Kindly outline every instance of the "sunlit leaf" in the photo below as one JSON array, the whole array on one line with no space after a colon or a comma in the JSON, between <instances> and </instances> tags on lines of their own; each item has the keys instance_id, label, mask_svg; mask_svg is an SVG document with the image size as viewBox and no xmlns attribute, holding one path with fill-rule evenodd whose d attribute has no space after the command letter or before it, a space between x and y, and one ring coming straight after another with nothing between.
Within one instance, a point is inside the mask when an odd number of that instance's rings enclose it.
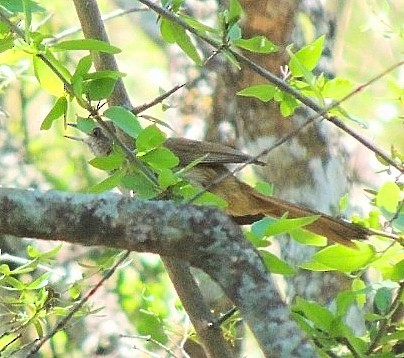
<instances>
[{"instance_id":1,"label":"sunlit leaf","mask_svg":"<svg viewBox=\"0 0 404 358\"><path fill-rule=\"evenodd\" d=\"M146 152L150 150L158 147L163 144L166 138L165 134L155 125L150 125L141 131L138 136L136 142L136 146L139 153Z\"/></svg>"},{"instance_id":2,"label":"sunlit leaf","mask_svg":"<svg viewBox=\"0 0 404 358\"><path fill-rule=\"evenodd\" d=\"M277 46L270 41L264 36L260 35L262 36L256 36L252 38L248 39L240 39L233 41L234 45L247 50L250 51L257 53L264 53L266 54L276 52L278 51L278 46Z\"/></svg>"},{"instance_id":3,"label":"sunlit leaf","mask_svg":"<svg viewBox=\"0 0 404 358\"><path fill-rule=\"evenodd\" d=\"M360 242L356 242L357 249L346 247L347 246L335 245L329 246L318 252L313 256L313 260L323 264L331 268L344 272L350 272L358 270L365 267L374 259L376 254L373 246Z\"/></svg>"},{"instance_id":4,"label":"sunlit leaf","mask_svg":"<svg viewBox=\"0 0 404 358\"><path fill-rule=\"evenodd\" d=\"M131 112L125 108L116 106L112 106L105 111L102 115L108 118L121 129L131 137L136 138L142 130L142 128L139 122L137 117Z\"/></svg>"},{"instance_id":5,"label":"sunlit leaf","mask_svg":"<svg viewBox=\"0 0 404 358\"><path fill-rule=\"evenodd\" d=\"M259 250L260 254L263 259L263 260L268 271L272 274L279 274L283 275L288 276L296 274L296 270L295 270L289 265L284 261L280 259L275 255L265 250Z\"/></svg>"},{"instance_id":6,"label":"sunlit leaf","mask_svg":"<svg viewBox=\"0 0 404 358\"><path fill-rule=\"evenodd\" d=\"M43 121L40 127L41 130L47 130L51 128L53 122L61 117L66 115L67 109L67 104L68 106L67 100L65 96L62 96L57 100L52 108Z\"/></svg>"},{"instance_id":7,"label":"sunlit leaf","mask_svg":"<svg viewBox=\"0 0 404 358\"><path fill-rule=\"evenodd\" d=\"M276 93L277 89L275 86L267 84L264 84L260 85L256 85L248 87L236 93L240 96L253 97L257 98L263 102L267 102L274 98L274 94Z\"/></svg>"},{"instance_id":8,"label":"sunlit leaf","mask_svg":"<svg viewBox=\"0 0 404 358\"><path fill-rule=\"evenodd\" d=\"M47 65L37 56L33 56L33 62L34 72L36 77L42 88L52 95L59 97L61 97L65 94L64 85L63 81L59 78L51 68Z\"/></svg>"},{"instance_id":9,"label":"sunlit leaf","mask_svg":"<svg viewBox=\"0 0 404 358\"><path fill-rule=\"evenodd\" d=\"M295 53L291 59L289 63L289 68L295 77L299 77L303 76L303 68L308 71L312 71L316 66L321 57L324 45L325 40L325 36L323 35L311 43L305 46Z\"/></svg>"},{"instance_id":10,"label":"sunlit leaf","mask_svg":"<svg viewBox=\"0 0 404 358\"><path fill-rule=\"evenodd\" d=\"M105 42L100 40L92 39L80 39L78 40L69 40L60 42L52 47L56 50L82 50L97 51L106 53L115 54L122 52L120 49Z\"/></svg>"},{"instance_id":11,"label":"sunlit leaf","mask_svg":"<svg viewBox=\"0 0 404 358\"><path fill-rule=\"evenodd\" d=\"M395 182L385 182L378 191L376 198L376 205L390 212L395 212L397 208L398 204L400 200L400 189Z\"/></svg>"}]
</instances>

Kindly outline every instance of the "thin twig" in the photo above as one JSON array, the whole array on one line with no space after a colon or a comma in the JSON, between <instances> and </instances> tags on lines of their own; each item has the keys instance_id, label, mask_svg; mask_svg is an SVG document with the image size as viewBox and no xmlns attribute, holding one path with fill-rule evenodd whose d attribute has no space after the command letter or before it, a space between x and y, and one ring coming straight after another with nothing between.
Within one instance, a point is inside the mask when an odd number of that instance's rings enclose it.
<instances>
[{"instance_id":1,"label":"thin twig","mask_svg":"<svg viewBox=\"0 0 404 358\"><path fill-rule=\"evenodd\" d=\"M35 355L43 345L45 343L54 336L57 332L65 327L67 323L73 316L97 291L104 283L107 280L111 277L116 270L130 255L130 251L126 251L120 259L115 263L111 269L107 271L104 275L97 283L70 311L65 317L58 322L54 328L50 333L39 340L37 344L28 352L27 357L30 357Z\"/></svg>"},{"instance_id":2,"label":"thin twig","mask_svg":"<svg viewBox=\"0 0 404 358\"><path fill-rule=\"evenodd\" d=\"M173 88L159 96L154 99L150 102L136 107L132 109L132 113L136 115L162 102L162 101L170 96L178 90L185 86L188 83L182 83L184 84L174 86Z\"/></svg>"}]
</instances>

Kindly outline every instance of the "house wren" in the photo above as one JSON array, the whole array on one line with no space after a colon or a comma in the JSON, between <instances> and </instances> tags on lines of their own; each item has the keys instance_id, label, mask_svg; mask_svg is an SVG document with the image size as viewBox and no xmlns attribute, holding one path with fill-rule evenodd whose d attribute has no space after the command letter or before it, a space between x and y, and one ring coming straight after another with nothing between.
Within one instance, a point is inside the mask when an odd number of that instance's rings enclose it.
<instances>
[{"instance_id":1,"label":"house wren","mask_svg":"<svg viewBox=\"0 0 404 358\"><path fill-rule=\"evenodd\" d=\"M164 145L180 159L179 167L183 167L198 159L198 164L188 170L184 175L187 180L202 187L208 188L211 192L224 199L228 204L225 210L238 224L249 224L265 216L280 217L288 212L288 218L296 218L314 215L319 215L318 220L304 227L314 233L324 236L333 241L348 246L355 246L350 240L364 240L371 234L366 228L349 223L310 209L304 208L278 198L266 196L259 193L251 187L238 179L226 168L225 164L243 163L247 162L260 165L265 165L249 155L230 147L215 143L191 140L183 138L168 138ZM87 144L94 155L103 156L110 154L113 148L113 141L101 127L95 127L83 141ZM135 141L126 135L117 131L117 134L127 145ZM216 182L220 178L224 178L210 188L211 183Z\"/></svg>"}]
</instances>

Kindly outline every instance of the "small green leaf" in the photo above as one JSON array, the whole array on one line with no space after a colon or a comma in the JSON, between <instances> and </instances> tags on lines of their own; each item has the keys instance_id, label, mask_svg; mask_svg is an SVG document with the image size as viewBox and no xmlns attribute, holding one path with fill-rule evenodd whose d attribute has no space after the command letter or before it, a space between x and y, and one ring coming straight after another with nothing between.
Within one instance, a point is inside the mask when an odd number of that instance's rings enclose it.
<instances>
[{"instance_id":1,"label":"small green leaf","mask_svg":"<svg viewBox=\"0 0 404 358\"><path fill-rule=\"evenodd\" d=\"M396 264L394 266L391 273L391 280L398 282L404 280L404 259L403 259Z\"/></svg>"},{"instance_id":2,"label":"small green leaf","mask_svg":"<svg viewBox=\"0 0 404 358\"><path fill-rule=\"evenodd\" d=\"M280 111L283 117L288 117L288 116L292 115L299 106L299 102L292 96L286 93L282 93L282 99L280 103Z\"/></svg>"},{"instance_id":3,"label":"small green leaf","mask_svg":"<svg viewBox=\"0 0 404 358\"><path fill-rule=\"evenodd\" d=\"M258 181L254 186L254 189L260 193L261 194L266 196L270 196L272 195L274 191L274 187L273 184L266 182L262 181Z\"/></svg>"},{"instance_id":4,"label":"small green leaf","mask_svg":"<svg viewBox=\"0 0 404 358\"><path fill-rule=\"evenodd\" d=\"M152 167L156 169L164 169L162 168L170 169L175 167L179 165L179 160L177 156L168 149L164 147L161 147L154 149L139 157L143 161L150 165Z\"/></svg>"},{"instance_id":5,"label":"small green leaf","mask_svg":"<svg viewBox=\"0 0 404 358\"><path fill-rule=\"evenodd\" d=\"M257 98L263 102L267 102L274 98L275 93L277 92L277 88L275 86L267 84L264 84L260 85L256 85L248 87L236 93L240 96L253 97Z\"/></svg>"},{"instance_id":6,"label":"small green leaf","mask_svg":"<svg viewBox=\"0 0 404 358\"><path fill-rule=\"evenodd\" d=\"M170 186L177 184L180 180L173 172L172 170L165 168L159 172L158 177L158 181L159 185L162 189L166 189Z\"/></svg>"},{"instance_id":7,"label":"small green leaf","mask_svg":"<svg viewBox=\"0 0 404 358\"><path fill-rule=\"evenodd\" d=\"M228 24L232 25L240 19L243 12L243 9L241 5L238 0L230 0L228 13L227 14L227 18Z\"/></svg>"},{"instance_id":8,"label":"small green leaf","mask_svg":"<svg viewBox=\"0 0 404 358\"><path fill-rule=\"evenodd\" d=\"M141 131L138 136L136 142L136 146L139 153L147 152L158 147L165 142L166 138L165 134L155 125L150 125Z\"/></svg>"},{"instance_id":9,"label":"small green leaf","mask_svg":"<svg viewBox=\"0 0 404 358\"><path fill-rule=\"evenodd\" d=\"M295 270L289 265L284 261L278 258L278 257L271 253L265 250L259 250L259 252L263 260L268 271L272 274L279 274L287 276L294 275L296 274L296 270Z\"/></svg>"},{"instance_id":10,"label":"small green leaf","mask_svg":"<svg viewBox=\"0 0 404 358\"><path fill-rule=\"evenodd\" d=\"M69 291L69 296L74 300L79 298L81 294L80 287L77 283L75 283L69 288L68 293Z\"/></svg>"},{"instance_id":11,"label":"small green leaf","mask_svg":"<svg viewBox=\"0 0 404 358\"><path fill-rule=\"evenodd\" d=\"M46 10L45 9L32 0L2 0L1 2L1 6L5 8L10 12L13 13L24 12L25 9L30 11L31 12L43 12Z\"/></svg>"},{"instance_id":12,"label":"small green leaf","mask_svg":"<svg viewBox=\"0 0 404 358\"><path fill-rule=\"evenodd\" d=\"M225 208L229 204L225 200L214 194L209 192L205 192L194 200L191 201L191 204L198 205L208 205L215 206L221 208ZM197 187L188 184L184 185L177 189L179 194L186 200L193 199L196 195L200 193L201 189Z\"/></svg>"},{"instance_id":13,"label":"small green leaf","mask_svg":"<svg viewBox=\"0 0 404 358\"><path fill-rule=\"evenodd\" d=\"M276 52L278 51L278 46L277 46L270 41L264 36L260 35L262 36L256 36L252 38L248 39L240 39L233 41L234 45L236 45L236 46L252 52L258 53L262 53L266 54Z\"/></svg>"},{"instance_id":14,"label":"small green leaf","mask_svg":"<svg viewBox=\"0 0 404 358\"><path fill-rule=\"evenodd\" d=\"M100 193L111 190L118 186L120 183L126 172L122 171L116 171L110 176L105 179L99 183L91 187L89 190L90 193Z\"/></svg>"},{"instance_id":15,"label":"small green leaf","mask_svg":"<svg viewBox=\"0 0 404 358\"><path fill-rule=\"evenodd\" d=\"M374 304L377 309L378 312L383 315L383 316L387 314L391 305L392 301L392 294L391 290L386 287L380 287L376 292L374 299Z\"/></svg>"},{"instance_id":16,"label":"small green leaf","mask_svg":"<svg viewBox=\"0 0 404 358\"><path fill-rule=\"evenodd\" d=\"M400 200L400 189L395 182L385 182L378 191L376 198L376 204L377 206L386 210L392 213L396 211L398 204Z\"/></svg>"},{"instance_id":17,"label":"small green leaf","mask_svg":"<svg viewBox=\"0 0 404 358\"><path fill-rule=\"evenodd\" d=\"M340 78L337 77L326 82L321 93L324 98L331 98L337 100L339 100L343 98L347 95L352 92L354 86L352 82L346 79Z\"/></svg>"},{"instance_id":18,"label":"small green leaf","mask_svg":"<svg viewBox=\"0 0 404 358\"><path fill-rule=\"evenodd\" d=\"M201 66L203 63L197 51L190 38L184 29L179 25L166 19L161 20L160 30L164 40L169 43L176 43L183 50L185 54L193 60L197 65Z\"/></svg>"},{"instance_id":19,"label":"small green leaf","mask_svg":"<svg viewBox=\"0 0 404 358\"><path fill-rule=\"evenodd\" d=\"M278 219L273 223L267 226L265 230L265 236L271 236L278 235L283 233L292 232L293 230L301 228L314 222L320 217L314 215L312 216L304 217L291 219L283 218Z\"/></svg>"},{"instance_id":20,"label":"small green leaf","mask_svg":"<svg viewBox=\"0 0 404 358\"><path fill-rule=\"evenodd\" d=\"M318 262L307 262L309 263L304 263L299 265L300 268L316 272L323 272L330 271L333 269L328 266L325 265Z\"/></svg>"},{"instance_id":21,"label":"small green leaf","mask_svg":"<svg viewBox=\"0 0 404 358\"><path fill-rule=\"evenodd\" d=\"M366 267L376 255L374 248L371 245L359 242L356 242L357 249L346 247L347 246L335 245L329 246L313 255L313 260L323 264L331 268L344 272L352 272Z\"/></svg>"},{"instance_id":22,"label":"small green leaf","mask_svg":"<svg viewBox=\"0 0 404 358\"><path fill-rule=\"evenodd\" d=\"M46 91L52 95L59 97L63 96L65 92L64 89L64 84L60 78L56 75L54 71L49 68L38 56L33 56L33 62L34 72L37 79L40 84Z\"/></svg>"},{"instance_id":23,"label":"small green leaf","mask_svg":"<svg viewBox=\"0 0 404 358\"><path fill-rule=\"evenodd\" d=\"M26 289L31 290L36 290L46 286L49 282L50 273L48 272L42 275L29 284L27 285Z\"/></svg>"},{"instance_id":24,"label":"small green leaf","mask_svg":"<svg viewBox=\"0 0 404 358\"><path fill-rule=\"evenodd\" d=\"M114 152L107 156L99 157L94 158L89 161L89 164L98 169L108 171L114 170L120 168L125 159L124 155L115 151Z\"/></svg>"},{"instance_id":25,"label":"small green leaf","mask_svg":"<svg viewBox=\"0 0 404 358\"><path fill-rule=\"evenodd\" d=\"M131 112L125 108L116 106L112 106L105 111L102 115L110 119L121 129L126 133L133 138L137 138L137 137L142 130L142 128L139 122L137 117Z\"/></svg>"},{"instance_id":26,"label":"small green leaf","mask_svg":"<svg viewBox=\"0 0 404 358\"><path fill-rule=\"evenodd\" d=\"M43 121L40 128L42 130L49 130L51 127L53 122L59 118L66 115L67 109L67 100L65 96L58 98L53 107L47 115Z\"/></svg>"},{"instance_id":27,"label":"small green leaf","mask_svg":"<svg viewBox=\"0 0 404 358\"><path fill-rule=\"evenodd\" d=\"M76 128L81 131L85 133L88 133L97 126L97 124L93 119L86 117L77 117L77 119Z\"/></svg>"},{"instance_id":28,"label":"small green leaf","mask_svg":"<svg viewBox=\"0 0 404 358\"><path fill-rule=\"evenodd\" d=\"M122 180L122 184L126 188L134 191L139 198L144 199L150 199L155 198L159 191L153 183L147 178L141 174L127 174Z\"/></svg>"},{"instance_id":29,"label":"small green leaf","mask_svg":"<svg viewBox=\"0 0 404 358\"><path fill-rule=\"evenodd\" d=\"M352 291L354 291L356 299L356 304L357 302L358 307L363 308L366 303L366 295L364 292L366 288L366 284L363 280L359 278L355 278L352 282Z\"/></svg>"},{"instance_id":30,"label":"small green leaf","mask_svg":"<svg viewBox=\"0 0 404 358\"><path fill-rule=\"evenodd\" d=\"M291 230L290 234L292 238L298 242L306 245L317 246L326 246L327 244L327 240L328 239L323 236L315 234L307 230L303 229L296 229L292 231Z\"/></svg>"},{"instance_id":31,"label":"small green leaf","mask_svg":"<svg viewBox=\"0 0 404 358\"><path fill-rule=\"evenodd\" d=\"M311 43L305 46L295 53L291 59L289 63L289 67L292 73L295 77L299 77L303 76L302 68L304 68L308 71L312 71L316 66L320 59L323 49L325 40L325 36L323 35Z\"/></svg>"},{"instance_id":32,"label":"small green leaf","mask_svg":"<svg viewBox=\"0 0 404 358\"><path fill-rule=\"evenodd\" d=\"M83 77L85 80L92 79L101 79L105 78L116 79L121 78L126 76L126 73L120 72L121 71L105 70L101 70L99 71L88 73L83 75Z\"/></svg>"},{"instance_id":33,"label":"small green leaf","mask_svg":"<svg viewBox=\"0 0 404 358\"><path fill-rule=\"evenodd\" d=\"M88 73L92 65L92 56L90 55L87 56L85 56L80 59L77 65L74 73L72 77L72 79L78 76L84 77L83 76Z\"/></svg>"},{"instance_id":34,"label":"small green leaf","mask_svg":"<svg viewBox=\"0 0 404 358\"><path fill-rule=\"evenodd\" d=\"M56 50L82 50L97 51L106 53L115 54L122 52L120 49L105 42L100 40L92 39L80 39L78 40L71 40L60 42L52 47Z\"/></svg>"},{"instance_id":35,"label":"small green leaf","mask_svg":"<svg viewBox=\"0 0 404 358\"><path fill-rule=\"evenodd\" d=\"M117 81L117 79L111 78L101 78L98 79L87 81L83 83L83 89L82 91L86 93L88 97L91 101L99 101L103 99L107 99L113 91Z\"/></svg>"},{"instance_id":36,"label":"small green leaf","mask_svg":"<svg viewBox=\"0 0 404 358\"><path fill-rule=\"evenodd\" d=\"M334 315L326 308L315 302L311 301L307 301L300 297L296 297L296 304L292 307L293 311L301 314L309 320L313 322L315 326L319 328L325 332L329 332L332 324L334 320Z\"/></svg>"}]
</instances>

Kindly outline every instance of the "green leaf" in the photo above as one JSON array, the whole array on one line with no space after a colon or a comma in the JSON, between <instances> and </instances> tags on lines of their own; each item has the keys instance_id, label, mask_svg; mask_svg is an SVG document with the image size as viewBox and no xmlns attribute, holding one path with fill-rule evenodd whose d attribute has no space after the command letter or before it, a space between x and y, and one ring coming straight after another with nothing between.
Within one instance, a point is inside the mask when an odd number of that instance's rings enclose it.
<instances>
[{"instance_id":1,"label":"green leaf","mask_svg":"<svg viewBox=\"0 0 404 358\"><path fill-rule=\"evenodd\" d=\"M121 180L124 187L135 192L138 197L142 199L150 199L155 198L159 191L153 183L147 178L142 174L128 174Z\"/></svg>"},{"instance_id":2,"label":"green leaf","mask_svg":"<svg viewBox=\"0 0 404 358\"><path fill-rule=\"evenodd\" d=\"M139 122L137 117L131 112L125 108L116 106L112 106L106 110L102 115L110 119L121 129L126 133L133 138L137 138L137 137L142 130L142 128Z\"/></svg>"},{"instance_id":3,"label":"green leaf","mask_svg":"<svg viewBox=\"0 0 404 358\"><path fill-rule=\"evenodd\" d=\"M339 100L343 98L347 95L352 92L354 86L352 82L346 79L340 78L337 77L326 82L321 92L322 96L325 98L331 98L337 100Z\"/></svg>"},{"instance_id":4,"label":"green leaf","mask_svg":"<svg viewBox=\"0 0 404 358\"><path fill-rule=\"evenodd\" d=\"M390 279L397 282L404 280L404 259L395 264L391 273Z\"/></svg>"},{"instance_id":5,"label":"green leaf","mask_svg":"<svg viewBox=\"0 0 404 358\"><path fill-rule=\"evenodd\" d=\"M363 280L359 278L355 278L352 282L352 283L351 287L355 294L356 300L356 302L359 308L363 308L366 303L366 294L364 293L366 288L366 284Z\"/></svg>"},{"instance_id":6,"label":"green leaf","mask_svg":"<svg viewBox=\"0 0 404 358\"><path fill-rule=\"evenodd\" d=\"M352 272L363 268L371 262L375 258L376 254L373 246L360 242L356 242L357 249L339 245L332 245L318 252L313 256L313 260L339 271L344 272Z\"/></svg>"},{"instance_id":7,"label":"green leaf","mask_svg":"<svg viewBox=\"0 0 404 358\"><path fill-rule=\"evenodd\" d=\"M395 182L385 182L378 191L376 198L375 197L377 206L386 210L390 212L395 212L400 201L400 189Z\"/></svg>"},{"instance_id":8,"label":"green leaf","mask_svg":"<svg viewBox=\"0 0 404 358\"><path fill-rule=\"evenodd\" d=\"M287 276L294 275L296 274L296 271L289 265L284 261L278 258L278 257L271 253L265 250L259 250L259 252L263 260L268 271L273 274L279 274Z\"/></svg>"},{"instance_id":9,"label":"green leaf","mask_svg":"<svg viewBox=\"0 0 404 358\"><path fill-rule=\"evenodd\" d=\"M267 102L274 98L275 93L277 92L277 88L275 86L267 84L264 84L260 85L256 85L248 87L236 93L240 96L253 97L257 98L263 102Z\"/></svg>"},{"instance_id":10,"label":"green leaf","mask_svg":"<svg viewBox=\"0 0 404 358\"><path fill-rule=\"evenodd\" d=\"M164 168L159 172L158 177L158 181L160 188L165 189L169 187L170 186L177 184L180 180L173 172L172 170L165 168Z\"/></svg>"},{"instance_id":11,"label":"green leaf","mask_svg":"<svg viewBox=\"0 0 404 358\"><path fill-rule=\"evenodd\" d=\"M327 244L327 240L328 239L323 236L315 234L307 230L303 229L296 229L292 231L291 230L290 234L293 239L298 242L306 245L317 246L326 246Z\"/></svg>"},{"instance_id":12,"label":"green leaf","mask_svg":"<svg viewBox=\"0 0 404 358\"><path fill-rule=\"evenodd\" d=\"M278 51L278 46L277 46L270 41L264 36L260 35L262 36L256 36L252 38L248 39L240 39L233 41L234 45L235 45L246 50L257 53L262 53L266 54L276 52Z\"/></svg>"},{"instance_id":13,"label":"green leaf","mask_svg":"<svg viewBox=\"0 0 404 358\"><path fill-rule=\"evenodd\" d=\"M304 298L296 297L296 303L292 306L293 311L301 314L309 320L315 324L315 326L325 332L329 332L332 324L334 320L334 315L326 308L315 302L311 301L304 300Z\"/></svg>"},{"instance_id":14,"label":"green leaf","mask_svg":"<svg viewBox=\"0 0 404 358\"><path fill-rule=\"evenodd\" d=\"M278 235L284 233L292 232L293 230L301 228L314 222L320 217L316 216L312 215L314 216L305 217L290 219L285 218L281 218L271 223L268 222L268 224L264 232L264 236L271 236Z\"/></svg>"},{"instance_id":15,"label":"green leaf","mask_svg":"<svg viewBox=\"0 0 404 358\"><path fill-rule=\"evenodd\" d=\"M295 53L291 59L289 63L289 67L294 77L299 77L303 76L303 69L306 69L307 71L311 71L315 68L321 57L324 45L325 39L325 35L321 36L313 42L305 46Z\"/></svg>"},{"instance_id":16,"label":"green leaf","mask_svg":"<svg viewBox=\"0 0 404 358\"><path fill-rule=\"evenodd\" d=\"M150 125L141 131L138 136L136 142L136 146L139 153L147 152L158 147L165 142L166 138L165 134L155 125Z\"/></svg>"},{"instance_id":17,"label":"green leaf","mask_svg":"<svg viewBox=\"0 0 404 358\"><path fill-rule=\"evenodd\" d=\"M107 78L114 79L118 79L126 76L126 73L120 72L121 71L105 70L101 70L99 71L88 73L83 75L83 77L85 80L92 79L102 79Z\"/></svg>"},{"instance_id":18,"label":"green leaf","mask_svg":"<svg viewBox=\"0 0 404 358\"><path fill-rule=\"evenodd\" d=\"M12 13L24 12L24 8L31 12L43 12L46 10L45 9L32 0L1 0L0 5L2 7L3 7Z\"/></svg>"},{"instance_id":19,"label":"green leaf","mask_svg":"<svg viewBox=\"0 0 404 358\"><path fill-rule=\"evenodd\" d=\"M303 263L299 265L300 268L312 271L319 272L324 272L333 270L330 267L318 262L306 262L308 263Z\"/></svg>"},{"instance_id":20,"label":"green leaf","mask_svg":"<svg viewBox=\"0 0 404 358\"><path fill-rule=\"evenodd\" d=\"M191 204L198 205L208 205L215 206L221 208L225 208L229 204L225 200L214 194L209 192L205 192L194 200L192 200ZM178 194L182 196L185 200L189 200L193 199L196 195L200 193L201 189L197 187L188 184L177 188Z\"/></svg>"},{"instance_id":21,"label":"green leaf","mask_svg":"<svg viewBox=\"0 0 404 358\"><path fill-rule=\"evenodd\" d=\"M77 119L76 128L81 131L85 133L89 133L92 130L97 126L97 124L93 119L86 117L77 117Z\"/></svg>"},{"instance_id":22,"label":"green leaf","mask_svg":"<svg viewBox=\"0 0 404 358\"><path fill-rule=\"evenodd\" d=\"M61 97L65 94L64 85L63 81L56 75L54 71L49 68L38 56L33 56L33 62L34 72L36 77L42 88L52 95L59 97Z\"/></svg>"},{"instance_id":23,"label":"green leaf","mask_svg":"<svg viewBox=\"0 0 404 358\"><path fill-rule=\"evenodd\" d=\"M56 50L85 50L102 52L112 54L116 54L121 52L120 49L105 42L100 40L92 39L81 39L77 40L71 40L60 42L52 47Z\"/></svg>"},{"instance_id":24,"label":"green leaf","mask_svg":"<svg viewBox=\"0 0 404 358\"><path fill-rule=\"evenodd\" d=\"M190 38L184 29L179 25L166 19L161 20L160 30L163 38L166 42L171 43L176 43L183 50L185 54L193 60L197 65L202 66L203 62L200 57L197 51Z\"/></svg>"},{"instance_id":25,"label":"green leaf","mask_svg":"<svg viewBox=\"0 0 404 358\"><path fill-rule=\"evenodd\" d=\"M89 164L98 169L108 171L114 170L120 168L125 159L125 156L121 153L115 151L110 154L111 155L101 157L97 157L90 160Z\"/></svg>"},{"instance_id":26,"label":"green leaf","mask_svg":"<svg viewBox=\"0 0 404 358\"><path fill-rule=\"evenodd\" d=\"M238 0L230 0L229 7L227 15L227 18L228 24L232 25L240 19L243 12L243 9L241 5Z\"/></svg>"},{"instance_id":27,"label":"green leaf","mask_svg":"<svg viewBox=\"0 0 404 358\"><path fill-rule=\"evenodd\" d=\"M392 301L392 294L391 290L386 287L380 287L376 292L374 299L374 304L377 309L378 312L383 315L383 316L387 314L391 305Z\"/></svg>"},{"instance_id":28,"label":"green leaf","mask_svg":"<svg viewBox=\"0 0 404 358\"><path fill-rule=\"evenodd\" d=\"M36 290L46 286L49 282L50 273L48 272L46 273L45 273L27 285L26 289L31 290Z\"/></svg>"},{"instance_id":29,"label":"green leaf","mask_svg":"<svg viewBox=\"0 0 404 358\"><path fill-rule=\"evenodd\" d=\"M287 117L293 114L295 111L299 106L299 102L292 96L286 93L282 93L282 99L280 105L280 111L283 117Z\"/></svg>"},{"instance_id":30,"label":"green leaf","mask_svg":"<svg viewBox=\"0 0 404 358\"><path fill-rule=\"evenodd\" d=\"M274 187L273 184L266 182L262 181L258 181L254 186L254 189L260 193L261 194L266 196L270 196L272 195L274 191Z\"/></svg>"},{"instance_id":31,"label":"green leaf","mask_svg":"<svg viewBox=\"0 0 404 358\"><path fill-rule=\"evenodd\" d=\"M111 78L100 78L102 79L97 79L84 82L82 91L86 93L88 97L91 101L99 101L103 99L107 99L110 96L114 89L117 81L117 79Z\"/></svg>"},{"instance_id":32,"label":"green leaf","mask_svg":"<svg viewBox=\"0 0 404 358\"><path fill-rule=\"evenodd\" d=\"M115 172L110 176L105 179L99 183L91 187L89 190L90 193L100 193L111 190L118 186L121 182L121 181L125 174L125 172L120 170Z\"/></svg>"},{"instance_id":33,"label":"green leaf","mask_svg":"<svg viewBox=\"0 0 404 358\"><path fill-rule=\"evenodd\" d=\"M53 122L59 118L66 115L67 109L67 100L65 96L61 96L63 97L58 98L54 105L43 121L40 128L42 130L49 130L51 127Z\"/></svg>"},{"instance_id":34,"label":"green leaf","mask_svg":"<svg viewBox=\"0 0 404 358\"><path fill-rule=\"evenodd\" d=\"M37 259L41 262L52 262L52 258L53 260L62 247L62 244L59 244L48 251L42 252L44 251L37 251L36 249L36 254L37 255L33 256L33 250L32 252L33 247L32 246L28 246L31 248L30 252L27 248L27 254L28 252L29 256Z\"/></svg>"},{"instance_id":35,"label":"green leaf","mask_svg":"<svg viewBox=\"0 0 404 358\"><path fill-rule=\"evenodd\" d=\"M145 162L155 169L164 169L162 168L170 169L175 167L179 165L179 160L177 156L168 149L164 147L160 147L155 149L154 149L139 157L143 162Z\"/></svg>"},{"instance_id":36,"label":"green leaf","mask_svg":"<svg viewBox=\"0 0 404 358\"><path fill-rule=\"evenodd\" d=\"M73 80L76 77L80 76L82 77L88 73L92 65L92 57L91 55L87 55L87 56L82 57L79 61L77 65L74 73L72 77Z\"/></svg>"}]
</instances>

